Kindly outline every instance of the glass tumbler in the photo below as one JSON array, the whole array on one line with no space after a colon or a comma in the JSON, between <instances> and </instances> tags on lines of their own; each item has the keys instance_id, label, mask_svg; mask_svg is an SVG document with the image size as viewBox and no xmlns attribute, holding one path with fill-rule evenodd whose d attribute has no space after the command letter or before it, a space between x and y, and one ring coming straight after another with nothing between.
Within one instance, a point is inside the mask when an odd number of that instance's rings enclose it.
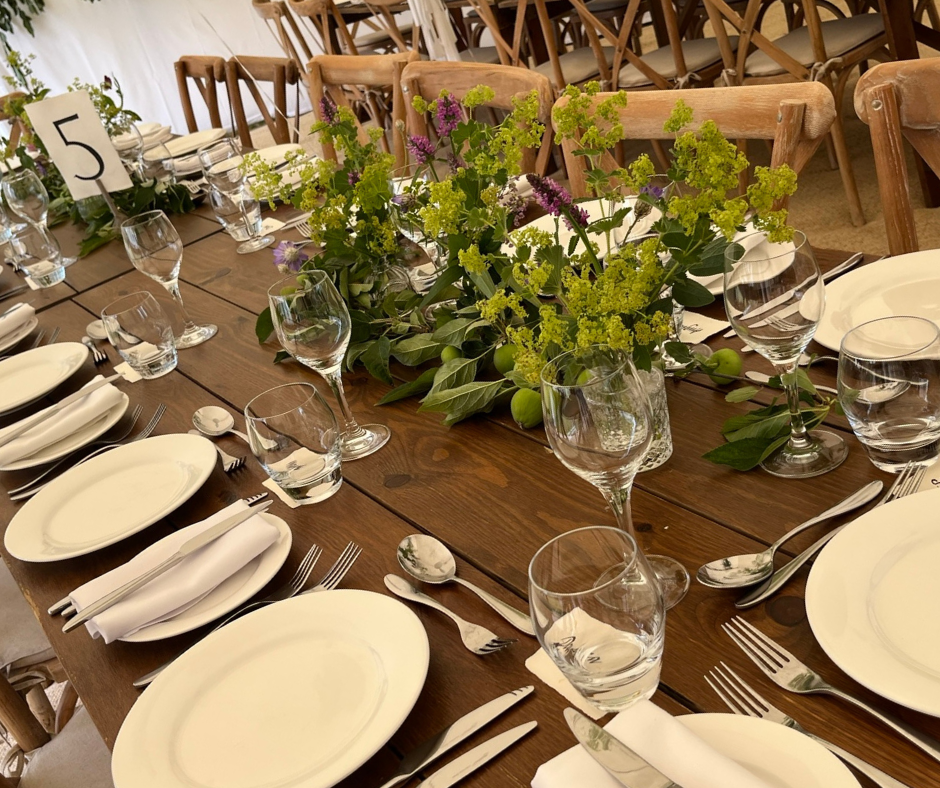
<instances>
[{"instance_id":1,"label":"glass tumbler","mask_svg":"<svg viewBox=\"0 0 940 788\"><path fill-rule=\"evenodd\" d=\"M289 383L271 389L253 398L244 409L251 450L271 479L292 498L306 504L322 501L334 495L342 484L341 461L341 433L332 411L314 386L308 383Z\"/></svg>"},{"instance_id":2,"label":"glass tumbler","mask_svg":"<svg viewBox=\"0 0 940 788\"><path fill-rule=\"evenodd\" d=\"M54 236L43 227L31 224L23 226L11 239L11 246L17 266L21 270L40 288L48 288L64 281L66 274L66 261L62 258L60 246Z\"/></svg>"},{"instance_id":3,"label":"glass tumbler","mask_svg":"<svg viewBox=\"0 0 940 788\"><path fill-rule=\"evenodd\" d=\"M577 690L587 699L605 711L619 711L653 695L658 685L664 641L665 607L660 588L648 563L632 537L624 531L613 527L589 526L559 535L539 549L529 565L529 595L532 620L541 646Z\"/></svg>"},{"instance_id":4,"label":"glass tumbler","mask_svg":"<svg viewBox=\"0 0 940 788\"><path fill-rule=\"evenodd\" d=\"M262 222L260 204L253 196L247 187L234 193L225 193L212 186L209 191L209 198L211 206L216 217L227 233L235 240L239 242L244 242L260 233Z\"/></svg>"},{"instance_id":5,"label":"glass tumbler","mask_svg":"<svg viewBox=\"0 0 940 788\"><path fill-rule=\"evenodd\" d=\"M177 367L177 350L174 339L172 326L168 317L153 295L145 291L131 293L116 300L102 310L101 317L110 342L132 369L146 379L159 378Z\"/></svg>"},{"instance_id":6,"label":"glass tumbler","mask_svg":"<svg viewBox=\"0 0 940 788\"><path fill-rule=\"evenodd\" d=\"M847 332L841 343L838 374L838 398L856 436L866 449L873 464L881 470L897 473L909 463L927 466L933 464L940 455L940 330L932 321L917 317L900 316L882 318L865 323Z\"/></svg>"}]
</instances>

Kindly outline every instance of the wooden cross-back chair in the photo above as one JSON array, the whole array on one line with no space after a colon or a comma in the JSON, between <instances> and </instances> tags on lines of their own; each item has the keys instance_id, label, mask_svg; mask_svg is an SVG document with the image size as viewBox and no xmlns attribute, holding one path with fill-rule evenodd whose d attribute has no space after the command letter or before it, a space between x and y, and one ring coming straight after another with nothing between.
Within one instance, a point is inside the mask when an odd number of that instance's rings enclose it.
<instances>
[{"instance_id":1,"label":"wooden cross-back chair","mask_svg":"<svg viewBox=\"0 0 940 788\"><path fill-rule=\"evenodd\" d=\"M355 22L351 31L346 19L333 0L288 0L290 8L295 16L313 37L322 53L334 55L342 54L357 55L361 52L371 54L378 52L399 50L404 51L411 47L406 43L407 34L411 32L411 27L407 25L399 26L391 12L387 12L397 37L393 37L384 22L384 14L375 15L375 10L370 8L374 16L367 19L364 25L369 31L357 36L353 33L360 22ZM384 5L395 5L398 1L377 0Z\"/></svg>"},{"instance_id":2,"label":"wooden cross-back chair","mask_svg":"<svg viewBox=\"0 0 940 788\"><path fill-rule=\"evenodd\" d=\"M723 88L703 88L685 92L681 98L693 111L693 131L707 120L713 120L725 136L731 139L760 139L773 141L772 166L787 164L798 173L812 156L827 134L836 116L836 110L831 92L821 84L810 82L793 84ZM663 124L674 108L676 101L675 93L659 91L642 91L629 94L627 106L617 111L627 139L672 139L675 135L663 131ZM575 197L592 197L587 188L585 156L574 156L575 145L572 140L564 140L562 144L572 192ZM595 106L610 94L601 93L591 99ZM563 107L569 99L563 96L556 104L556 108ZM602 166L618 166L611 156Z\"/></svg>"},{"instance_id":3,"label":"wooden cross-back chair","mask_svg":"<svg viewBox=\"0 0 940 788\"><path fill-rule=\"evenodd\" d=\"M266 57L234 56L226 64L226 79L231 107L238 136L243 146L252 147L249 125L240 89L243 84L247 88L276 144L296 143L299 138L299 92L300 70L294 59ZM269 83L273 91L273 105L269 107L267 97L262 93L261 83ZM288 107L288 86L294 86L294 99L293 122Z\"/></svg>"},{"instance_id":4,"label":"wooden cross-back chair","mask_svg":"<svg viewBox=\"0 0 940 788\"><path fill-rule=\"evenodd\" d=\"M0 122L10 122L10 127L8 141L4 154L4 158L9 158L14 152L18 146L23 132L25 130L22 120L15 116L7 114L6 109L9 102L28 98L26 94L20 91L15 91L0 97Z\"/></svg>"},{"instance_id":5,"label":"wooden cross-back chair","mask_svg":"<svg viewBox=\"0 0 940 788\"><path fill-rule=\"evenodd\" d=\"M548 61L536 66L533 70L548 77L552 82L556 92L561 92L569 83L578 85L597 78L604 84L610 84L611 74L610 66L614 59L615 49L613 45L603 45L594 26L584 27L588 45L566 50L561 38L560 31L551 16L545 0L532 0L535 6L540 28L546 44L549 57Z\"/></svg>"},{"instance_id":6,"label":"wooden cross-back chair","mask_svg":"<svg viewBox=\"0 0 940 788\"><path fill-rule=\"evenodd\" d=\"M489 31L494 41L498 61L501 65L527 67L526 54L524 50L526 31L526 16L528 0L519 0L515 8L515 20L511 42L507 41L490 0L468 0L470 7L476 14L481 23L483 28ZM472 43L479 44L479 36Z\"/></svg>"},{"instance_id":7,"label":"wooden cross-back chair","mask_svg":"<svg viewBox=\"0 0 940 788\"><path fill-rule=\"evenodd\" d=\"M265 21L286 56L294 61L301 70L301 78L306 79L301 66L314 55L296 20L283 0L252 0L252 5L254 9Z\"/></svg>"},{"instance_id":8,"label":"wooden cross-back chair","mask_svg":"<svg viewBox=\"0 0 940 788\"><path fill-rule=\"evenodd\" d=\"M845 85L853 69L869 59L882 60L891 59L886 49L887 39L881 14L864 14L822 22L816 0L801 0L804 24L772 42L757 27L759 17L765 9L766 0L748 0L743 16L725 0L704 0L710 20L720 42L726 66L724 77L727 84L773 84L797 81L817 81L827 86L833 94L836 107L841 108ZM831 134L830 163L839 168L853 224L860 227L865 221L849 152L846 145L841 112L835 119ZM726 22L739 32L736 55L728 42L724 26Z\"/></svg>"},{"instance_id":9,"label":"wooden cross-back chair","mask_svg":"<svg viewBox=\"0 0 940 788\"><path fill-rule=\"evenodd\" d=\"M429 100L436 99L444 89L460 100L473 88L482 85L492 88L496 96L485 106L508 111L513 108L513 99L535 91L539 100L539 120L546 126L540 150L524 150L523 171L545 175L550 159L553 143L551 113L554 97L551 84L546 76L534 72L509 66L467 63L437 62L414 62L405 67L401 77L407 117L406 126L409 135L428 135L427 118L415 110L410 103L415 95Z\"/></svg>"},{"instance_id":10,"label":"wooden cross-back chair","mask_svg":"<svg viewBox=\"0 0 940 788\"><path fill-rule=\"evenodd\" d=\"M225 61L222 57L206 56L182 56L174 65L181 102L189 133L198 131L189 85L191 81L205 103L208 110L211 128L223 128L220 111L217 85L225 81Z\"/></svg>"},{"instance_id":11,"label":"wooden cross-back chair","mask_svg":"<svg viewBox=\"0 0 940 788\"><path fill-rule=\"evenodd\" d=\"M854 96L855 109L860 119L870 127L890 255L909 253L919 249L911 199L907 164L903 142L906 138L934 172L940 173L940 58L883 63L870 69L859 79Z\"/></svg>"},{"instance_id":12,"label":"wooden cross-back chair","mask_svg":"<svg viewBox=\"0 0 940 788\"><path fill-rule=\"evenodd\" d=\"M406 52L376 55L323 55L312 58L308 65L310 99L315 117L322 122L320 102L324 96L329 96L337 105L351 108L350 91L355 89L354 100L374 105L378 102L376 91L391 95L390 127L392 139L391 150L395 157L396 170L407 165L407 161L402 134L397 127L397 121L405 122L405 111L401 79L402 71L407 64L417 61L419 56L415 50ZM333 145L322 143L324 158L336 161L337 157ZM384 119L388 114L379 107L373 106L374 117ZM368 141L368 132L359 124L359 139L364 143ZM388 143L385 137L384 145L388 151Z\"/></svg>"}]
</instances>

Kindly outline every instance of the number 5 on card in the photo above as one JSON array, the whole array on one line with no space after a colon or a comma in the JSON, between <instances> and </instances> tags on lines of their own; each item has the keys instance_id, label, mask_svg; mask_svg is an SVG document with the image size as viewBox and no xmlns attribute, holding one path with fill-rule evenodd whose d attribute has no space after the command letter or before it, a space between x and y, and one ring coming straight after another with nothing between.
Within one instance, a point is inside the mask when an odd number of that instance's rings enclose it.
<instances>
[{"instance_id":1,"label":"number 5 on card","mask_svg":"<svg viewBox=\"0 0 940 788\"><path fill-rule=\"evenodd\" d=\"M131 188L132 183L87 92L74 91L28 105L27 114L37 134L45 145L51 158L62 174L73 199L78 200L101 194L96 182L99 178L108 192Z\"/></svg>"}]
</instances>

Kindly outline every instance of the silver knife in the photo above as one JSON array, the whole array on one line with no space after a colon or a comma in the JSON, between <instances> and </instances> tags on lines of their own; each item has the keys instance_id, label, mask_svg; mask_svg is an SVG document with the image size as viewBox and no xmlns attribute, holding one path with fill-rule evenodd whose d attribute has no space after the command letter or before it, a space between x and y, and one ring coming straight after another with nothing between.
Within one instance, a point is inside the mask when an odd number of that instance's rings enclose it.
<instances>
[{"instance_id":1,"label":"silver knife","mask_svg":"<svg viewBox=\"0 0 940 788\"><path fill-rule=\"evenodd\" d=\"M587 717L574 709L568 707L563 714L570 728L584 749L619 782L628 788L682 788L678 785L653 767L633 751Z\"/></svg>"},{"instance_id":2,"label":"silver knife","mask_svg":"<svg viewBox=\"0 0 940 788\"><path fill-rule=\"evenodd\" d=\"M230 530L254 516L266 510L272 505L273 501L267 501L257 506L244 510L227 518L188 540L170 557L160 564L142 575L121 586L85 608L77 615L68 621L63 628L63 632L68 632L104 611L179 563L190 554L214 541Z\"/></svg>"},{"instance_id":3,"label":"silver knife","mask_svg":"<svg viewBox=\"0 0 940 788\"><path fill-rule=\"evenodd\" d=\"M27 290L28 286L24 284L24 285L19 286L0 294L0 301L4 300Z\"/></svg>"},{"instance_id":4,"label":"silver knife","mask_svg":"<svg viewBox=\"0 0 940 788\"><path fill-rule=\"evenodd\" d=\"M25 420L18 426L10 430L0 437L0 448L42 422L93 392L113 382L123 379L122 374L115 374L101 380L85 386L49 408L31 418Z\"/></svg>"},{"instance_id":5,"label":"silver knife","mask_svg":"<svg viewBox=\"0 0 940 788\"><path fill-rule=\"evenodd\" d=\"M427 779L418 784L417 788L449 788L481 767L515 743L537 727L537 721L531 721L493 737L457 758L437 771Z\"/></svg>"},{"instance_id":6,"label":"silver knife","mask_svg":"<svg viewBox=\"0 0 940 788\"><path fill-rule=\"evenodd\" d=\"M470 712L413 749L404 757L396 774L380 788L390 788L410 778L458 744L481 729L517 703L532 694L534 687L530 685L513 691L499 697Z\"/></svg>"}]
</instances>

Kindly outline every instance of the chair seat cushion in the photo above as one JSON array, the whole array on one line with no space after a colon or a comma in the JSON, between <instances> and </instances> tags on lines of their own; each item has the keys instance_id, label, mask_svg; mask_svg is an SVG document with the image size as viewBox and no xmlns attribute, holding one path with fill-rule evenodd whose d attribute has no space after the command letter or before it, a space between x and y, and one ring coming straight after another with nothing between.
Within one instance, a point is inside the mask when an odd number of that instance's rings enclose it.
<instances>
[{"instance_id":1,"label":"chair seat cushion","mask_svg":"<svg viewBox=\"0 0 940 788\"><path fill-rule=\"evenodd\" d=\"M379 29L365 34L359 37L354 40L357 50L371 48L390 44L394 41L385 29ZM410 22L398 24L398 30L403 36L407 36L413 28L413 24Z\"/></svg>"},{"instance_id":2,"label":"chair seat cushion","mask_svg":"<svg viewBox=\"0 0 940 788\"><path fill-rule=\"evenodd\" d=\"M628 3L626 0L591 0L585 4L589 10L594 14L621 9L626 10Z\"/></svg>"},{"instance_id":3,"label":"chair seat cushion","mask_svg":"<svg viewBox=\"0 0 940 788\"><path fill-rule=\"evenodd\" d=\"M459 53L462 62L474 62L486 64L496 64L500 63L498 50L496 46L489 46L485 47L472 47Z\"/></svg>"},{"instance_id":4,"label":"chair seat cushion","mask_svg":"<svg viewBox=\"0 0 940 788\"><path fill-rule=\"evenodd\" d=\"M721 55L717 39L713 38L691 39L681 44L687 70L691 73L700 71L720 61ZM642 55L641 59L652 69L668 80L675 79L677 72L672 47L665 46ZM621 68L618 79L619 88L634 87L652 84L651 80L635 66L629 63ZM731 46L736 47L737 37L729 37Z\"/></svg>"},{"instance_id":5,"label":"chair seat cushion","mask_svg":"<svg viewBox=\"0 0 940 788\"><path fill-rule=\"evenodd\" d=\"M559 58L562 72L566 83L574 84L581 83L599 74L598 64L593 49L589 47L584 47L561 54ZM554 82L554 73L551 60L537 66L534 70L546 76ZM608 64L613 61L614 47L602 47ZM561 90L566 85L554 85Z\"/></svg>"},{"instance_id":6,"label":"chair seat cushion","mask_svg":"<svg viewBox=\"0 0 940 788\"><path fill-rule=\"evenodd\" d=\"M19 788L114 788L111 776L111 754L84 708L79 708L64 729L47 744L30 755Z\"/></svg>"},{"instance_id":7,"label":"chair seat cushion","mask_svg":"<svg viewBox=\"0 0 940 788\"><path fill-rule=\"evenodd\" d=\"M39 624L5 563L0 559L0 668L13 664L19 668L45 661L51 658L54 653Z\"/></svg>"},{"instance_id":8,"label":"chair seat cushion","mask_svg":"<svg viewBox=\"0 0 940 788\"><path fill-rule=\"evenodd\" d=\"M880 14L862 14L856 16L822 22L821 26L827 54L829 58L840 56L883 34L885 25ZM808 67L816 62L808 28L801 27L777 39L773 43L804 66ZM786 73L786 69L775 61L768 53L756 49L746 60L745 71L746 76L769 76Z\"/></svg>"}]
</instances>

